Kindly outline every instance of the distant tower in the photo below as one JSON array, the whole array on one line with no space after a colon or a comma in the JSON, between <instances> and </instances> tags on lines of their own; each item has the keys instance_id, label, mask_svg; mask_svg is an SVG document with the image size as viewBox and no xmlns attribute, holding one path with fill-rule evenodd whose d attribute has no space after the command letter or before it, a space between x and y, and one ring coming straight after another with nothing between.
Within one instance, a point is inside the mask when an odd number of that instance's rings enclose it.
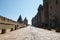
<instances>
[{"instance_id":1,"label":"distant tower","mask_svg":"<svg viewBox=\"0 0 60 40\"><path fill-rule=\"evenodd\" d=\"M22 19L21 15L20 15L17 21L18 22L20 23L21 21L22 23Z\"/></svg>"},{"instance_id":2,"label":"distant tower","mask_svg":"<svg viewBox=\"0 0 60 40\"><path fill-rule=\"evenodd\" d=\"M25 16L24 23L24 24L28 25L28 21L26 17Z\"/></svg>"}]
</instances>

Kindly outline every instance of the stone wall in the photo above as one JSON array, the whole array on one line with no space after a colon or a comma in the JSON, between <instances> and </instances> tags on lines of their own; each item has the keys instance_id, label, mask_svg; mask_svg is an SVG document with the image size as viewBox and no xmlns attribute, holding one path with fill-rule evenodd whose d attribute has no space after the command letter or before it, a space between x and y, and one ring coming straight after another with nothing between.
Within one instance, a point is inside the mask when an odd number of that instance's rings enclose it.
<instances>
[{"instance_id":1,"label":"stone wall","mask_svg":"<svg viewBox=\"0 0 60 40\"><path fill-rule=\"evenodd\" d=\"M41 7L41 5L38 7L38 13L37 14L38 14L38 16L36 14L35 17L32 19L33 21L32 21L33 25L38 25L40 27L42 26L42 27L50 30L50 29L59 29L60 30L60 0L43 0L43 6ZM38 19L36 19L36 15ZM36 20L38 21L36 22ZM36 23L38 23L36 24ZM39 25L38 24L39 24Z\"/></svg>"},{"instance_id":2,"label":"stone wall","mask_svg":"<svg viewBox=\"0 0 60 40\"><path fill-rule=\"evenodd\" d=\"M8 32L21 28L27 26L22 22L23 23L19 23L17 22L12 20L2 16L0 16L0 33L2 33L3 35L3 33ZM4 31L5 29L5 32Z\"/></svg>"},{"instance_id":3,"label":"stone wall","mask_svg":"<svg viewBox=\"0 0 60 40\"><path fill-rule=\"evenodd\" d=\"M36 13L35 17L32 18L32 25L39 27L41 27L43 22L44 22L44 21L43 17L44 19L43 11L43 6L41 5L39 5L37 15Z\"/></svg>"}]
</instances>

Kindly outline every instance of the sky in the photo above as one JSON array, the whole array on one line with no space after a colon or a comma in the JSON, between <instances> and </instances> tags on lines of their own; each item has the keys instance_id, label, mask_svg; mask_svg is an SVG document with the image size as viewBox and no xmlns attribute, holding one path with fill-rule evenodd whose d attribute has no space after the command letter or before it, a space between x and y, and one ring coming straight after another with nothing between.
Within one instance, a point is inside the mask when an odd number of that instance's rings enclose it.
<instances>
[{"instance_id":1,"label":"sky","mask_svg":"<svg viewBox=\"0 0 60 40\"><path fill-rule=\"evenodd\" d=\"M23 21L25 17L28 19L28 23L31 24L31 19L37 14L37 10L40 4L43 5L43 0L0 0L0 15L6 17L15 21L17 21L18 18L21 14Z\"/></svg>"}]
</instances>

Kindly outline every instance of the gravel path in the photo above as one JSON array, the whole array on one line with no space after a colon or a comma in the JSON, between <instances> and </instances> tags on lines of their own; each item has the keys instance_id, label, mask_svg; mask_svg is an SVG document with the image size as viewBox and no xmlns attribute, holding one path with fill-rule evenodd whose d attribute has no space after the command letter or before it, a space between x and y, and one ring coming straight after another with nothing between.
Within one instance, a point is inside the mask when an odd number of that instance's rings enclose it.
<instances>
[{"instance_id":1,"label":"gravel path","mask_svg":"<svg viewBox=\"0 0 60 40\"><path fill-rule=\"evenodd\" d=\"M43 29L37 28L30 26L20 29L18 29L18 30L7 33L1 35L0 33L0 40L60 40L60 33L55 33L57 32L50 31Z\"/></svg>"}]
</instances>

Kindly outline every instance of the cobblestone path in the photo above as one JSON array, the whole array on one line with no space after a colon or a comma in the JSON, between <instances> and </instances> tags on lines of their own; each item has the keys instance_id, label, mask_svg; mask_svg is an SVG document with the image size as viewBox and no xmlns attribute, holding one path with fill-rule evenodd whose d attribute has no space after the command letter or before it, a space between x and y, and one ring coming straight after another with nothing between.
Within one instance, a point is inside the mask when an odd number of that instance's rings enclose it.
<instances>
[{"instance_id":1,"label":"cobblestone path","mask_svg":"<svg viewBox=\"0 0 60 40\"><path fill-rule=\"evenodd\" d=\"M60 33L57 33L53 31L49 31L44 29L37 28L30 26L27 27L13 31L8 33L2 34L0 34L0 40L60 40Z\"/></svg>"}]
</instances>

